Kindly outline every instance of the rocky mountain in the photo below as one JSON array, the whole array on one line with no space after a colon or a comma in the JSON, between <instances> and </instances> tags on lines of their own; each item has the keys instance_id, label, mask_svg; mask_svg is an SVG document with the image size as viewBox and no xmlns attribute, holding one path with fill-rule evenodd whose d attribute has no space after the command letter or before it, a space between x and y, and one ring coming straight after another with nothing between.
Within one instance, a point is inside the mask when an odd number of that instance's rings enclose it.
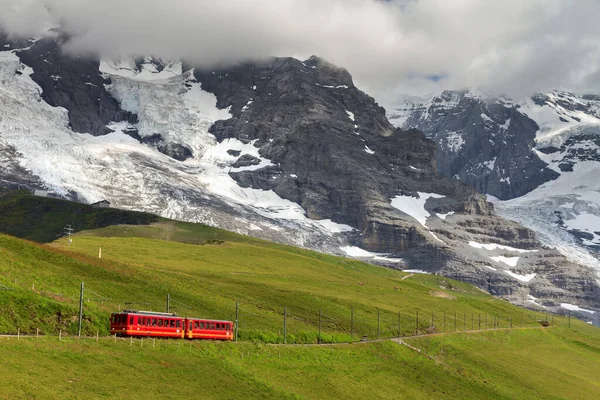
<instances>
[{"instance_id":1,"label":"rocky mountain","mask_svg":"<svg viewBox=\"0 0 600 400\"><path fill-rule=\"evenodd\" d=\"M557 178L559 174L542 161L534 150L536 134L539 129L537 123L520 110L520 106L507 98L489 97L467 91L446 91L422 103L407 102L392 112L389 119L396 125L403 127L412 127L422 131L437 143L440 149L436 155L438 171L446 176L456 178L473 186L480 192L505 200L524 195L542 184Z\"/></svg>"},{"instance_id":2,"label":"rocky mountain","mask_svg":"<svg viewBox=\"0 0 600 400\"><path fill-rule=\"evenodd\" d=\"M0 55L0 177L5 185L26 185L46 188L64 197L86 202L107 199L116 207L154 212L167 217L210 224L241 233L336 254L356 257L397 268L442 274L476 284L484 290L524 304L534 296L546 307L600 307L600 285L596 272L565 259L558 251L541 246L533 231L495 215L494 206L467 184L437 173L436 143L417 130L395 128L388 120L384 109L355 86L349 72L315 56L303 61L286 57L207 70L185 62L171 62L148 57L138 60L95 60L62 53L60 35L25 43L11 43ZM556 178L549 168L541 180Z\"/></svg>"},{"instance_id":3,"label":"rocky mountain","mask_svg":"<svg viewBox=\"0 0 600 400\"><path fill-rule=\"evenodd\" d=\"M389 113L390 119L397 127L421 129L438 144L438 169L442 174L467 182L483 193L496 197L495 208L504 217L514 220L536 231L543 244L557 249L575 262L599 269L598 252L600 248L600 188L597 177L600 172L600 97L596 95L577 95L563 91L554 91L517 102L506 98L491 97L467 91L446 91L422 102L404 101Z\"/></svg>"}]
</instances>

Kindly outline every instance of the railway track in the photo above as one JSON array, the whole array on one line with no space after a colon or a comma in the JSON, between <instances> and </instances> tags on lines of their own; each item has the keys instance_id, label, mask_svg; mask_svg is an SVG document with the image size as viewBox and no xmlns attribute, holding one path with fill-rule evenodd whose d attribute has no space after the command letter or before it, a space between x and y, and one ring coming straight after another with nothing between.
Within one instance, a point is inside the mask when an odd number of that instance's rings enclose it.
<instances>
[{"instance_id":1,"label":"railway track","mask_svg":"<svg viewBox=\"0 0 600 400\"><path fill-rule=\"evenodd\" d=\"M487 332L502 331L527 330L534 329L548 329L552 327L548 327L538 326L540 327L524 327L506 328L488 329L461 331L453 331L404 336L398 337L373 339L361 340L350 342L311 344L298 344L294 343L290 344L268 344L271 346L336 346L354 344L359 344L374 343L388 341L393 341L397 343L406 344L402 342L407 339L458 334L471 334ZM26 339L30 339L54 337L59 338L59 340L72 339L80 339L101 340L114 339L114 336L55 336L51 335L19 334L0 334L0 338ZM122 338L118 338L118 340L125 340L128 338L124 337ZM231 342L235 343L239 342Z\"/></svg>"}]
</instances>

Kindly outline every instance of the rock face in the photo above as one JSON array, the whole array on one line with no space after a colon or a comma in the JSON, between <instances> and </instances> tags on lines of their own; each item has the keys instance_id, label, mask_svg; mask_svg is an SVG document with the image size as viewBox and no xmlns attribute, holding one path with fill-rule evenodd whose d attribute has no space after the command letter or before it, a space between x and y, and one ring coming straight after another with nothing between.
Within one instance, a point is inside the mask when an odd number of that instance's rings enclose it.
<instances>
[{"instance_id":1,"label":"rock face","mask_svg":"<svg viewBox=\"0 0 600 400\"><path fill-rule=\"evenodd\" d=\"M416 268L473 282L488 291L523 303L533 291L548 306L557 306L562 298L587 307L600 307L600 287L589 270L570 262L554 251L542 248L532 231L495 215L493 205L468 184L439 174L435 142L416 129L395 129L375 100L355 87L349 72L314 56L304 61L279 57L259 63L246 63L211 71L184 64L160 62L151 58L117 63L86 60L51 51L61 44L58 39L46 39L0 62L0 74L12 96L0 91L0 129L0 140L14 151L6 154L5 161L27 166L33 177L61 194L75 192L84 200L108 199L114 206L154 212L169 217L207 223L242 233L337 254L355 256L397 268ZM99 137L75 133L79 128L95 135L104 134L107 126L115 128L112 134ZM497 111L496 120L506 125L506 119L519 117ZM557 271L543 262L550 259L560 267L560 279L553 278ZM15 74L23 69L22 62L30 66L34 74ZM529 126L530 121L519 119L515 126ZM52 162L69 168L47 169ZM44 88L41 99L34 81ZM16 119L23 131L14 129Z\"/></svg>"},{"instance_id":2,"label":"rock face","mask_svg":"<svg viewBox=\"0 0 600 400\"><path fill-rule=\"evenodd\" d=\"M524 195L542 184L558 177L558 173L548 168L546 163L541 160L534 151L536 133L539 129L538 124L519 110L520 106L507 99L477 95L467 91L446 91L423 103L405 103L390 113L390 119L400 127L420 129L438 144L440 151L436 154L438 171L446 176L458 179L469 184L481 192L506 200Z\"/></svg>"},{"instance_id":3,"label":"rock face","mask_svg":"<svg viewBox=\"0 0 600 400\"><path fill-rule=\"evenodd\" d=\"M104 85L108 83L99 73L99 61L79 56L72 56L62 51L60 38L45 38L35 42L30 48L18 52L21 61L28 66L33 69L32 79L41 87L43 100L52 106L66 108L69 112L70 127L76 132L89 133L96 136L112 132L107 126L110 122L118 122L123 121L136 122L136 116L122 110L116 100L109 95Z\"/></svg>"},{"instance_id":4,"label":"rock face","mask_svg":"<svg viewBox=\"0 0 600 400\"><path fill-rule=\"evenodd\" d=\"M273 191L283 198L301 205L311 219L327 219L354 227L362 232L356 243L373 251L397 252L405 251L424 241L422 236L396 216L398 212L389 201L398 194L410 195L419 192L434 192L452 197L451 205L475 212L490 213L488 205L467 186L441 177L435 171L435 144L418 131L396 129L388 122L384 110L371 98L356 88L348 72L314 56L304 62L293 59L275 59L261 65L243 64L215 72L196 69L195 76L204 89L216 95L219 107L229 109L234 118L214 124L210 131L220 140L232 138L245 142L253 142L262 157L269 159L274 165L268 168L232 173L232 177L243 186L250 186Z\"/></svg>"}]
</instances>

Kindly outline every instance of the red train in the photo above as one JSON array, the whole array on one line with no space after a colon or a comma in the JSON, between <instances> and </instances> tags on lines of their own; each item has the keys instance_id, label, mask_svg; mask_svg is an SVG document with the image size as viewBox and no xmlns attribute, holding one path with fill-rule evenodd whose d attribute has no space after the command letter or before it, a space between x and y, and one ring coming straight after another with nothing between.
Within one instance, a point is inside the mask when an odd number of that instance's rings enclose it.
<instances>
[{"instance_id":1,"label":"red train","mask_svg":"<svg viewBox=\"0 0 600 400\"><path fill-rule=\"evenodd\" d=\"M196 339L227 340L234 340L233 327L233 322L227 321L177 317L176 314L140 311L125 310L119 313L115 313L111 314L110 326L110 333L121 336L177 338Z\"/></svg>"}]
</instances>

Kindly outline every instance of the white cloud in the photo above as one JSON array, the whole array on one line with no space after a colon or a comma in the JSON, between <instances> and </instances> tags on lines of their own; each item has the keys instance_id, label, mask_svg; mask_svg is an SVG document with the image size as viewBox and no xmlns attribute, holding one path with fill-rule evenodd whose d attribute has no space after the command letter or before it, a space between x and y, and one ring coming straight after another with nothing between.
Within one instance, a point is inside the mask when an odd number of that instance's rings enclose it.
<instances>
[{"instance_id":1,"label":"white cloud","mask_svg":"<svg viewBox=\"0 0 600 400\"><path fill-rule=\"evenodd\" d=\"M305 57L316 54L348 69L362 88L382 99L389 99L399 92L420 92L448 88L477 87L482 90L518 96L552 88L587 88L594 91L600 90L600 3L595 0L508 0L496 1L474 0L407 0L399 1L353 0L16 0L0 0L0 23L11 32L35 34L47 23L48 11L72 35L67 47L72 51L93 53L111 57L150 54L167 58L180 57L205 66L266 57L272 55ZM435 83L430 76L441 78Z\"/></svg>"}]
</instances>

